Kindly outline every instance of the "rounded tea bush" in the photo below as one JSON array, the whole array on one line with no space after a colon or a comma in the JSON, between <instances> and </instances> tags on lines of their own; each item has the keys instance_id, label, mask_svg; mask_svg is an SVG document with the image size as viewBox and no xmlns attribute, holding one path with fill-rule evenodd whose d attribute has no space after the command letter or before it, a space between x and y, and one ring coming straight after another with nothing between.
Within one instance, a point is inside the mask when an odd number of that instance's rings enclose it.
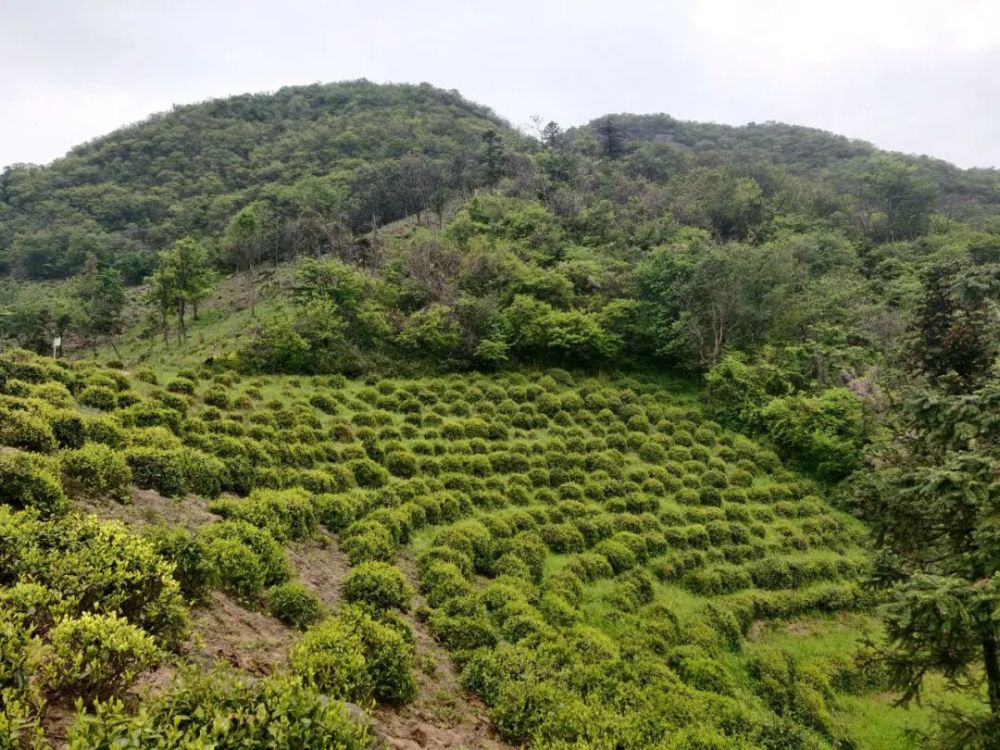
<instances>
[{"instance_id":1,"label":"rounded tea bush","mask_svg":"<svg viewBox=\"0 0 1000 750\"><path fill-rule=\"evenodd\" d=\"M416 687L412 671L412 646L393 626L378 621L362 611L348 607L340 615L328 619L309 629L290 652L291 669L331 697L363 703L373 697L387 703L403 703L412 698Z\"/></svg>"},{"instance_id":2,"label":"rounded tea bush","mask_svg":"<svg viewBox=\"0 0 1000 750\"><path fill-rule=\"evenodd\" d=\"M78 394L77 399L82 405L97 409L104 411L110 411L115 409L118 404L116 391L110 387L99 385L89 385Z\"/></svg>"},{"instance_id":3,"label":"rounded tea bush","mask_svg":"<svg viewBox=\"0 0 1000 750\"><path fill-rule=\"evenodd\" d=\"M385 468L368 458L360 458L355 460L350 461L348 465L353 474L355 482L359 487L372 488L377 488L383 486L388 480L389 475Z\"/></svg>"},{"instance_id":4,"label":"rounded tea bush","mask_svg":"<svg viewBox=\"0 0 1000 750\"><path fill-rule=\"evenodd\" d=\"M43 417L20 410L7 410L0 407L0 444L20 449L42 453L48 453L54 451L58 444L51 426Z\"/></svg>"},{"instance_id":5,"label":"rounded tea bush","mask_svg":"<svg viewBox=\"0 0 1000 750\"><path fill-rule=\"evenodd\" d=\"M365 519L352 523L344 532L341 539L341 544L352 566L370 560L376 560L387 561L392 559L396 550L396 542L391 530L380 522Z\"/></svg>"},{"instance_id":6,"label":"rounded tea bush","mask_svg":"<svg viewBox=\"0 0 1000 750\"><path fill-rule=\"evenodd\" d=\"M19 451L0 452L0 502L18 508L34 508L44 515L50 515L61 511L66 507L67 501L60 483L52 471L51 464L45 458Z\"/></svg>"},{"instance_id":7,"label":"rounded tea bush","mask_svg":"<svg viewBox=\"0 0 1000 750\"><path fill-rule=\"evenodd\" d=\"M267 593L268 602L271 612L284 623L296 628L303 629L322 618L323 608L322 604L316 595L302 583L297 581L290 581L270 588Z\"/></svg>"},{"instance_id":8,"label":"rounded tea bush","mask_svg":"<svg viewBox=\"0 0 1000 750\"><path fill-rule=\"evenodd\" d=\"M184 451L143 446L135 446L126 450L125 458L132 472L133 480L136 485L145 489L153 489L166 497L178 497L183 495L185 491L186 464Z\"/></svg>"},{"instance_id":9,"label":"rounded tea bush","mask_svg":"<svg viewBox=\"0 0 1000 750\"><path fill-rule=\"evenodd\" d=\"M378 561L367 561L352 569L345 579L343 585L343 595L346 601L366 604L377 610L382 610L396 608L404 611L408 610L413 591L401 570L387 563Z\"/></svg>"},{"instance_id":10,"label":"rounded tea bush","mask_svg":"<svg viewBox=\"0 0 1000 750\"><path fill-rule=\"evenodd\" d=\"M360 703L369 700L374 688L367 667L363 644L359 636L339 616L326 620L309 629L291 650L289 658L292 671L333 699L348 700Z\"/></svg>"},{"instance_id":11,"label":"rounded tea bush","mask_svg":"<svg viewBox=\"0 0 1000 750\"><path fill-rule=\"evenodd\" d=\"M156 665L161 660L161 652L152 638L141 629L115 614L97 614L85 613L76 618L66 618L54 626L48 635L48 642L40 669L40 680L46 688L55 692L82 698L85 703L120 694L133 683L140 673Z\"/></svg>"},{"instance_id":12,"label":"rounded tea bush","mask_svg":"<svg viewBox=\"0 0 1000 750\"><path fill-rule=\"evenodd\" d=\"M100 443L87 443L82 448L65 452L61 458L61 466L64 484L71 495L80 497L99 498L105 497L120 501L126 501L129 497L128 487L132 480L132 473L128 464L121 454Z\"/></svg>"},{"instance_id":13,"label":"rounded tea bush","mask_svg":"<svg viewBox=\"0 0 1000 750\"><path fill-rule=\"evenodd\" d=\"M164 527L156 527L147 534L157 553L166 560L174 565L173 577L179 584L181 593L188 602L198 602L204 600L210 591L220 584L220 573L211 556L205 542L184 529L171 529Z\"/></svg>"}]
</instances>

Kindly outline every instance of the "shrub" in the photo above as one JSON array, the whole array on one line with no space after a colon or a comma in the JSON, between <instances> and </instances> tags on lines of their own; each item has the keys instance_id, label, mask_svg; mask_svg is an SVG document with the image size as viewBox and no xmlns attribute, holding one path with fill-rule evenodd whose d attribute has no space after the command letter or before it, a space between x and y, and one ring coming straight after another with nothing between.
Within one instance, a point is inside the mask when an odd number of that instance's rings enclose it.
<instances>
[{"instance_id":1,"label":"shrub","mask_svg":"<svg viewBox=\"0 0 1000 750\"><path fill-rule=\"evenodd\" d=\"M343 594L346 601L366 604L378 610L395 608L405 611L409 608L409 602L413 592L403 573L397 568L384 562L370 561L361 564L351 570L345 579L343 585Z\"/></svg>"},{"instance_id":2,"label":"shrub","mask_svg":"<svg viewBox=\"0 0 1000 750\"><path fill-rule=\"evenodd\" d=\"M429 558L429 560L421 574L420 586L426 597L428 604L432 607L439 607L449 599L469 595L475 590L463 574L461 567L454 562Z\"/></svg>"},{"instance_id":3,"label":"shrub","mask_svg":"<svg viewBox=\"0 0 1000 750\"><path fill-rule=\"evenodd\" d=\"M345 528L356 519L358 512L357 502L352 501L351 496L332 494L321 494L315 498L315 508L318 520L322 524L332 532L338 532Z\"/></svg>"},{"instance_id":4,"label":"shrub","mask_svg":"<svg viewBox=\"0 0 1000 750\"><path fill-rule=\"evenodd\" d=\"M652 573L641 567L637 567L623 574L618 580L616 589L613 595L613 599L619 606L627 611L638 609L642 605L649 604L653 600L656 581Z\"/></svg>"},{"instance_id":5,"label":"shrub","mask_svg":"<svg viewBox=\"0 0 1000 750\"><path fill-rule=\"evenodd\" d=\"M82 448L65 452L60 459L64 484L71 494L80 497L100 498L105 497L120 501L126 501L129 497L128 487L132 479L131 469L121 454L100 443L87 443Z\"/></svg>"},{"instance_id":6,"label":"shrub","mask_svg":"<svg viewBox=\"0 0 1000 750\"><path fill-rule=\"evenodd\" d=\"M228 478L228 472L226 464L217 457L192 449L185 449L181 458L185 488L189 491L207 498L212 498L219 495Z\"/></svg>"},{"instance_id":7,"label":"shrub","mask_svg":"<svg viewBox=\"0 0 1000 750\"><path fill-rule=\"evenodd\" d=\"M78 395L77 399L82 405L105 411L109 411L114 410L117 406L117 394L115 390L109 387L98 385L90 385L83 389Z\"/></svg>"},{"instance_id":8,"label":"shrub","mask_svg":"<svg viewBox=\"0 0 1000 750\"><path fill-rule=\"evenodd\" d=\"M305 491L296 488L286 490L254 489L246 499L226 499L214 502L209 506L210 510L224 517L242 520L262 529L266 529L277 540L300 539L312 536L318 528L318 520L311 497Z\"/></svg>"},{"instance_id":9,"label":"shrub","mask_svg":"<svg viewBox=\"0 0 1000 750\"><path fill-rule=\"evenodd\" d=\"M152 750L171 750L210 747L221 750L363 750L369 746L367 722L353 720L342 703L333 701L295 676L277 675L255 681L233 671L187 671L165 695L143 701L137 713L130 713L119 700L97 705L91 713L79 712L69 734L69 750L90 750L94 748L148 748Z\"/></svg>"},{"instance_id":10,"label":"shrub","mask_svg":"<svg viewBox=\"0 0 1000 750\"><path fill-rule=\"evenodd\" d=\"M220 584L220 573L205 542L184 529L170 529L163 527L156 527L147 534L157 553L174 566L172 576L179 584L181 593L188 602L197 602L204 600L210 591Z\"/></svg>"},{"instance_id":11,"label":"shrub","mask_svg":"<svg viewBox=\"0 0 1000 750\"><path fill-rule=\"evenodd\" d=\"M635 553L627 546L623 543L615 540L608 539L601 542L594 547L593 552L602 555L608 562L615 573L620 573L632 568L638 563Z\"/></svg>"},{"instance_id":12,"label":"shrub","mask_svg":"<svg viewBox=\"0 0 1000 750\"><path fill-rule=\"evenodd\" d=\"M577 527L571 523L566 522L544 526L541 530L541 535L547 546L555 553L562 553L579 552L586 548L586 541L583 535Z\"/></svg>"},{"instance_id":13,"label":"shrub","mask_svg":"<svg viewBox=\"0 0 1000 750\"><path fill-rule=\"evenodd\" d=\"M34 508L44 515L52 515L65 509L67 501L60 483L52 471L50 463L41 457L19 451L0 451L0 502L18 508Z\"/></svg>"},{"instance_id":14,"label":"shrub","mask_svg":"<svg viewBox=\"0 0 1000 750\"><path fill-rule=\"evenodd\" d=\"M140 628L114 614L96 614L84 613L78 617L62 619L48 634L48 642L40 669L40 679L47 689L83 698L85 703L119 694L131 685L140 673L160 662L161 654L153 639Z\"/></svg>"},{"instance_id":15,"label":"shrub","mask_svg":"<svg viewBox=\"0 0 1000 750\"><path fill-rule=\"evenodd\" d=\"M167 385L167 389L169 392L187 395L193 395L195 391L195 381L189 377L179 376Z\"/></svg>"},{"instance_id":16,"label":"shrub","mask_svg":"<svg viewBox=\"0 0 1000 750\"><path fill-rule=\"evenodd\" d=\"M412 697L415 687L412 672L412 651L410 646L396 630L373 619L363 612L349 609L339 616L330 618L309 629L290 652L291 669L331 697L362 702L373 696L380 700L393 703L402 703Z\"/></svg>"},{"instance_id":17,"label":"shrub","mask_svg":"<svg viewBox=\"0 0 1000 750\"><path fill-rule=\"evenodd\" d=\"M0 578L9 580L24 576L61 594L66 612L116 613L145 630L167 646L176 643L183 634L186 626L185 611L177 583L171 577L169 564L158 555L149 541L130 534L122 524L115 522L100 522L94 517L71 515L43 522L34 514L13 514L0 506Z\"/></svg>"},{"instance_id":18,"label":"shrub","mask_svg":"<svg viewBox=\"0 0 1000 750\"><path fill-rule=\"evenodd\" d=\"M296 628L303 629L319 620L323 612L323 607L318 597L302 583L297 581L290 581L270 588L267 594L268 602L271 612L284 623Z\"/></svg>"},{"instance_id":19,"label":"shrub","mask_svg":"<svg viewBox=\"0 0 1000 750\"><path fill-rule=\"evenodd\" d=\"M55 436L48 422L40 416L19 410L5 410L0 407L0 444L33 452L48 453L56 450L57 444Z\"/></svg>"},{"instance_id":20,"label":"shrub","mask_svg":"<svg viewBox=\"0 0 1000 750\"><path fill-rule=\"evenodd\" d=\"M381 466L370 459L363 458L350 461L348 465L354 477L355 482L359 487L376 488L383 486L388 480L388 472Z\"/></svg>"},{"instance_id":21,"label":"shrub","mask_svg":"<svg viewBox=\"0 0 1000 750\"><path fill-rule=\"evenodd\" d=\"M210 557L218 568L223 584L236 595L246 601L253 601L264 587L276 585L287 580L290 575L289 563L281 547L268 532L243 521L229 520L203 526L199 533L207 544Z\"/></svg>"},{"instance_id":22,"label":"shrub","mask_svg":"<svg viewBox=\"0 0 1000 750\"><path fill-rule=\"evenodd\" d=\"M123 448L126 441L124 430L114 417L107 415L86 416L83 420L84 434L85 440L106 445L112 448Z\"/></svg>"},{"instance_id":23,"label":"shrub","mask_svg":"<svg viewBox=\"0 0 1000 750\"><path fill-rule=\"evenodd\" d=\"M394 557L396 549L396 542L392 533L384 524L366 519L351 524L342 535L341 544L352 566L370 560L389 561Z\"/></svg>"},{"instance_id":24,"label":"shrub","mask_svg":"<svg viewBox=\"0 0 1000 750\"><path fill-rule=\"evenodd\" d=\"M587 552L579 555L567 566L567 570L573 571L582 581L592 581L613 576L614 571L607 557L596 552Z\"/></svg>"},{"instance_id":25,"label":"shrub","mask_svg":"<svg viewBox=\"0 0 1000 750\"><path fill-rule=\"evenodd\" d=\"M142 446L135 446L126 450L125 457L132 472L133 482L138 486L145 489L153 489L166 497L178 497L184 495L186 467L184 451Z\"/></svg>"},{"instance_id":26,"label":"shrub","mask_svg":"<svg viewBox=\"0 0 1000 750\"><path fill-rule=\"evenodd\" d=\"M54 436L60 448L81 448L86 440L86 429L83 418L78 414L72 411L59 409L50 413L47 418Z\"/></svg>"},{"instance_id":27,"label":"shrub","mask_svg":"<svg viewBox=\"0 0 1000 750\"><path fill-rule=\"evenodd\" d=\"M206 542L208 555L214 568L218 571L220 582L231 593L244 602L254 602L266 584L266 573L259 558L250 547L236 539L224 538L216 538Z\"/></svg>"},{"instance_id":28,"label":"shrub","mask_svg":"<svg viewBox=\"0 0 1000 750\"><path fill-rule=\"evenodd\" d=\"M346 607L339 617L350 622L351 628L360 638L364 651L367 669L374 687L374 695L379 701L394 704L401 704L410 700L417 690L412 668L412 635L408 632L404 635L391 620L381 621L374 618L367 613L355 607Z\"/></svg>"},{"instance_id":29,"label":"shrub","mask_svg":"<svg viewBox=\"0 0 1000 750\"><path fill-rule=\"evenodd\" d=\"M418 463L416 457L411 453L404 451L392 451L385 456L385 466L391 474L398 477L407 478L415 476L418 472Z\"/></svg>"}]
</instances>

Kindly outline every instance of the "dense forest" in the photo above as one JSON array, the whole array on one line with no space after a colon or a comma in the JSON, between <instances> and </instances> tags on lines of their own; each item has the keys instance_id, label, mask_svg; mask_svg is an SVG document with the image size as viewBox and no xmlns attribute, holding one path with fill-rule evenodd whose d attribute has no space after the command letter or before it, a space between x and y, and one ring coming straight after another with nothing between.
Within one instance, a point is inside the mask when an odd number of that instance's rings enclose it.
<instances>
[{"instance_id":1,"label":"dense forest","mask_svg":"<svg viewBox=\"0 0 1000 750\"><path fill-rule=\"evenodd\" d=\"M892 152L822 131L771 122L734 127L620 113L568 128L540 117L520 130L453 91L359 81L297 87L182 106L79 146L49 166L13 165L0 174L0 541L0 663L0 744L85 747L364 747L370 736L433 747L751 748L998 747L1000 743L1000 581L995 522L1000 501L1000 174ZM259 663L247 641L226 641L213 656L202 645L210 619L274 636L272 660Z\"/></svg>"}]
</instances>

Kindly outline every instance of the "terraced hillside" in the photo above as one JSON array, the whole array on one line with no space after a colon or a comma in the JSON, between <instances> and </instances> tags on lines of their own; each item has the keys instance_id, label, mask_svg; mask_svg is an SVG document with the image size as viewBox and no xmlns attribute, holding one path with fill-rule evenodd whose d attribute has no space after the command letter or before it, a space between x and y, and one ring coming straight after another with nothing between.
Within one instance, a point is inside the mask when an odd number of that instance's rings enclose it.
<instances>
[{"instance_id":1,"label":"terraced hillside","mask_svg":"<svg viewBox=\"0 0 1000 750\"><path fill-rule=\"evenodd\" d=\"M575 377L562 370L416 380L242 377L232 372L184 371L168 377L87 363L65 364L12 349L0 356L0 626L0 746L68 743L72 747L276 747L364 747L373 735L393 747L489 747L526 743L533 747L892 747L903 741L902 729L926 726L925 713L892 708L881 672L857 657L855 645L872 624L869 596L859 584L867 565L861 525L826 504L813 484L784 469L773 453L704 419L690 394L666 379Z\"/></svg>"}]
</instances>

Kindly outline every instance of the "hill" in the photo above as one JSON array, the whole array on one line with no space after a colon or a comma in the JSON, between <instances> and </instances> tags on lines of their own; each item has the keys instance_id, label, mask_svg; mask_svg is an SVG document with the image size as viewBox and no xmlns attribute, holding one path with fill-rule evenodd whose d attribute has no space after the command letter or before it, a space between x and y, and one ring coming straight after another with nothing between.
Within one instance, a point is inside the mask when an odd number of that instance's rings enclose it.
<instances>
[{"instance_id":1,"label":"hill","mask_svg":"<svg viewBox=\"0 0 1000 750\"><path fill-rule=\"evenodd\" d=\"M328 214L336 209L353 229L367 226L375 215L380 223L431 207L440 198L484 183L478 159L484 131L492 129L512 144L528 142L486 108L471 103L458 95L428 86L378 85L360 82L290 87L271 94L245 95L179 107L80 146L47 167L13 166L0 175L0 253L8 272L33 278L63 277L80 271L87 252L121 266L134 281L141 281L152 253L185 234L208 236L220 233L233 212L264 195L275 202L286 219L306 211Z\"/></svg>"},{"instance_id":2,"label":"hill","mask_svg":"<svg viewBox=\"0 0 1000 750\"><path fill-rule=\"evenodd\" d=\"M0 748L34 745L255 748L366 747L373 738L394 747L793 750L927 746L991 750L1000 744L1000 562L995 554L1000 463L1000 232L995 171L963 171L931 159L892 154L824 132L773 123L733 128L656 116L611 115L567 131L549 122L531 139L451 91L360 82L292 88L181 107L83 146L48 167L15 167L0 178Z\"/></svg>"},{"instance_id":3,"label":"hill","mask_svg":"<svg viewBox=\"0 0 1000 750\"><path fill-rule=\"evenodd\" d=\"M356 233L418 212L443 210L449 199L465 196L507 174L533 194L544 190L538 171L557 181L580 169L580 156L599 153L602 127L611 122L632 175L671 188L706 165L753 174L768 195L780 189L784 174L805 180L827 206L814 205L808 210L828 213L843 207L845 197L858 196L866 169L882 153L870 145L815 130L772 123L733 127L678 121L666 115L613 115L568 131L557 139L571 146L562 160L536 160L538 141L520 134L488 109L430 85L379 85L361 81L285 88L271 94L249 94L178 107L75 148L49 166L15 165L0 175L0 271L25 278L62 278L80 272L89 253L119 268L130 283L139 283L152 268L154 254L185 235L217 238L233 215L247 205L261 200L271 208L270 222L282 226L306 216L335 222ZM994 170L961 170L933 158L895 156L927 184L928 199L949 215L982 223L1000 211L1000 176Z\"/></svg>"}]
</instances>

